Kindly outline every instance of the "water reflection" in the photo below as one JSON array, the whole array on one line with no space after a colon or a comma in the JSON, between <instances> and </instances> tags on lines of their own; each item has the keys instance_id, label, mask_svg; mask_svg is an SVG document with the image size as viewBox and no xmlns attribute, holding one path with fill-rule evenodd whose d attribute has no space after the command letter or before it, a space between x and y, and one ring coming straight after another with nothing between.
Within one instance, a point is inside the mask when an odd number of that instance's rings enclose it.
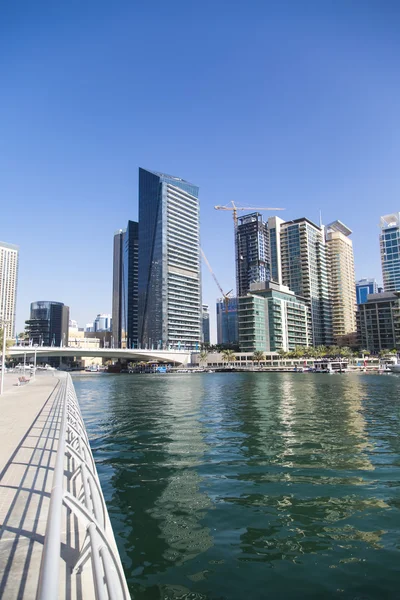
<instances>
[{"instance_id":1,"label":"water reflection","mask_svg":"<svg viewBox=\"0 0 400 600\"><path fill-rule=\"evenodd\" d=\"M364 597L369 598L396 597L399 581L398 574L400 514L400 444L398 435L400 378L348 375L246 374L184 376L123 376L82 382L76 386L90 434L133 597L137 598L240 599L248 595L257 598L271 597L294 598Z\"/></svg>"}]
</instances>

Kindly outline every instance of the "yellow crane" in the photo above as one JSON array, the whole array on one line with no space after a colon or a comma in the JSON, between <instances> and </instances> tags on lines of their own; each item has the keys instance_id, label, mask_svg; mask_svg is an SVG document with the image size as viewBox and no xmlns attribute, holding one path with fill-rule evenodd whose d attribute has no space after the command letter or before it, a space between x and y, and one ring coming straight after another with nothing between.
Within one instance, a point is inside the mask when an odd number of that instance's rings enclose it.
<instances>
[{"instance_id":1,"label":"yellow crane","mask_svg":"<svg viewBox=\"0 0 400 600\"><path fill-rule=\"evenodd\" d=\"M225 305L225 311L228 312L229 298L229 296L233 290L228 291L230 292L224 293L224 292L207 258L202 248L200 248L202 256L215 282L223 298Z\"/></svg>"},{"instance_id":2,"label":"yellow crane","mask_svg":"<svg viewBox=\"0 0 400 600\"><path fill-rule=\"evenodd\" d=\"M237 211L277 211L286 210L283 208L257 207L237 207L233 201L231 201L232 206L223 206L217 205L213 208L217 210L222 210L233 211L233 216L235 231L238 223Z\"/></svg>"}]
</instances>

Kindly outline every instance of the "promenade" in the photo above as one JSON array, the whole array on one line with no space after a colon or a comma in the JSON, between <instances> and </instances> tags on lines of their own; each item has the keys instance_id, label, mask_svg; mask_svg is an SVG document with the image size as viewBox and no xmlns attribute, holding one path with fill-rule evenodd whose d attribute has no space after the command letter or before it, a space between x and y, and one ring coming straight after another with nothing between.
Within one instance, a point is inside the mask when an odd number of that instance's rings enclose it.
<instances>
[{"instance_id":1,"label":"promenade","mask_svg":"<svg viewBox=\"0 0 400 600\"><path fill-rule=\"evenodd\" d=\"M8 600L24 598L35 598L47 519L54 464L58 442L59 411L55 399L60 380L51 374L42 374L17 388L18 374L10 373L5 376L5 393L0 398L1 419L0 424L0 597Z\"/></svg>"}]
</instances>

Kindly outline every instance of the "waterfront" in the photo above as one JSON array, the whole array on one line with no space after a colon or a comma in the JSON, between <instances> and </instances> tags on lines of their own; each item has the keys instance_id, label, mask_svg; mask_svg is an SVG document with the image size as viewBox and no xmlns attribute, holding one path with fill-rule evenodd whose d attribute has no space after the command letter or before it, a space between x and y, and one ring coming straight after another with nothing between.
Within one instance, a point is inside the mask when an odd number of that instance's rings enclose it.
<instances>
[{"instance_id":1,"label":"waterfront","mask_svg":"<svg viewBox=\"0 0 400 600\"><path fill-rule=\"evenodd\" d=\"M183 598L200 599L283 598L398 598L400 579L398 568L400 553L400 447L399 432L400 376L332 375L277 373L234 373L228 374L168 375L85 375L73 377L133 599Z\"/></svg>"}]
</instances>

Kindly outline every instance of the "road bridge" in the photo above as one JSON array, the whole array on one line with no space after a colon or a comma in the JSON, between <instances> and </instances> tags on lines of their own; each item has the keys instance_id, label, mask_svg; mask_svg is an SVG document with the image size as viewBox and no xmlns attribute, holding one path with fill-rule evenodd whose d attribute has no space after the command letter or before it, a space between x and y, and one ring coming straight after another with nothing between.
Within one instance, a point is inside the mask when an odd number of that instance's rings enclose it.
<instances>
[{"instance_id":1,"label":"road bridge","mask_svg":"<svg viewBox=\"0 0 400 600\"><path fill-rule=\"evenodd\" d=\"M34 356L36 352L37 359L52 357L59 357L63 358L72 357L99 357L113 360L124 359L128 361L155 361L182 365L186 365L191 362L192 351L188 350L156 350L108 348L86 348L72 347L14 346L8 349L8 353L10 357Z\"/></svg>"}]
</instances>

